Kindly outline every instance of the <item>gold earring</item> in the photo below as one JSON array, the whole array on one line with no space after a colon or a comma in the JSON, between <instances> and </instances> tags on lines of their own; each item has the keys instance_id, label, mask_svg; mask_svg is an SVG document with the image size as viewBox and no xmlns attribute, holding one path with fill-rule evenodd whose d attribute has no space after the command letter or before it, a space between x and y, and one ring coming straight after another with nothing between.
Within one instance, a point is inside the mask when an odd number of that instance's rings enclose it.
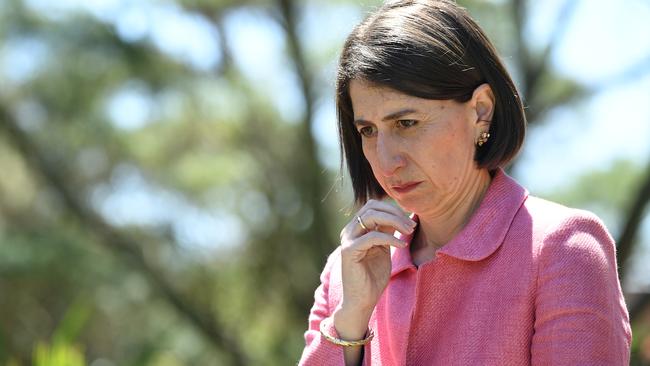
<instances>
[{"instance_id":1,"label":"gold earring","mask_svg":"<svg viewBox=\"0 0 650 366\"><path fill-rule=\"evenodd\" d=\"M480 147L484 145L488 140L490 136L491 135L487 132L482 132L479 137L477 141L477 145Z\"/></svg>"}]
</instances>

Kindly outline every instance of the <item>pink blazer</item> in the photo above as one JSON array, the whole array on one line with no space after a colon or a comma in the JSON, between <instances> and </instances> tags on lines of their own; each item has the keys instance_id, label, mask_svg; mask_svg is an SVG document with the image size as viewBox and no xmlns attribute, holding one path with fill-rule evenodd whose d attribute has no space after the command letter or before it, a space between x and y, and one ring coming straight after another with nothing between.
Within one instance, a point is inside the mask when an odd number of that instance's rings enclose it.
<instances>
[{"instance_id":1,"label":"pink blazer","mask_svg":"<svg viewBox=\"0 0 650 366\"><path fill-rule=\"evenodd\" d=\"M377 335L364 349L364 365L628 365L631 336L628 314L618 279L613 239L599 219L589 212L569 208L534 197L500 169L495 176L480 206L462 231L436 253L435 259L415 268L408 249L392 249L392 269L390 282L374 310L369 325ZM330 343L319 334L320 321L332 315L342 296L340 254L337 249L330 256L325 266L309 317L309 328L305 334L306 344L299 365L344 365L342 348ZM335 329L330 325L329 334L336 334Z\"/></svg>"}]
</instances>

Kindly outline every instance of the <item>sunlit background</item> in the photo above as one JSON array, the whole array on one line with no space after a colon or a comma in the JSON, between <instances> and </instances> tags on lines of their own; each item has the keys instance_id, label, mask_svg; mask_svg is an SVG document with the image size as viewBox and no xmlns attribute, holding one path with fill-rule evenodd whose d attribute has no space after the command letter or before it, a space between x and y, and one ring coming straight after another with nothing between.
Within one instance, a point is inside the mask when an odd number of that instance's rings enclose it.
<instances>
[{"instance_id":1,"label":"sunlit background","mask_svg":"<svg viewBox=\"0 0 650 366\"><path fill-rule=\"evenodd\" d=\"M341 176L333 97L337 55L347 34L378 1L78 0L4 0L0 1L0 329L0 365L196 365L295 364L300 356L309 306L326 256L337 246L338 231L348 219L352 198L347 177ZM619 270L634 325L633 365L650 365L650 222L647 207L650 191L650 1L552 0L461 1L494 41L524 96L530 125L525 148L508 171L533 194L598 213L619 244Z\"/></svg>"}]
</instances>

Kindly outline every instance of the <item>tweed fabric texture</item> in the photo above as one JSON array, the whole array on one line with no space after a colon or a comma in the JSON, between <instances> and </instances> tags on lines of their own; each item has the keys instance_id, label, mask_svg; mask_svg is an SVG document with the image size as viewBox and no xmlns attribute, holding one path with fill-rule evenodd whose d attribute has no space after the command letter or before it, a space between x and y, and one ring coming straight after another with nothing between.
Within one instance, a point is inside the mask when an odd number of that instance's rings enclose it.
<instances>
[{"instance_id":1,"label":"tweed fabric texture","mask_svg":"<svg viewBox=\"0 0 650 366\"><path fill-rule=\"evenodd\" d=\"M468 223L455 238L437 251L434 259L415 268L408 247L403 249L391 248L392 268L390 281L373 312L369 325L377 335L364 349L364 365L628 365L631 336L628 314L618 279L614 241L599 218L588 212L569 208L534 197L501 170L496 173L481 204ZM329 257L321 276L321 284L316 290L300 365L344 365L342 348L330 343L319 334L320 321L332 315L342 297L340 252L337 248ZM412 237L397 235L409 243ZM337 334L330 321L330 334Z\"/></svg>"}]
</instances>

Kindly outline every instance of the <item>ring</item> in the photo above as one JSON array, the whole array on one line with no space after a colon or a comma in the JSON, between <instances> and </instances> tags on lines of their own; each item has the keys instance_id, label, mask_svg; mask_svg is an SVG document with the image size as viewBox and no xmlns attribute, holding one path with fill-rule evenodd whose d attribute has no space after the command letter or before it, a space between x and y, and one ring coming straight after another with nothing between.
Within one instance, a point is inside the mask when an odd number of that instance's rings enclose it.
<instances>
[{"instance_id":1,"label":"ring","mask_svg":"<svg viewBox=\"0 0 650 366\"><path fill-rule=\"evenodd\" d=\"M358 215L357 214L356 219L357 221L362 228L367 232L369 231L369 230L363 222L360 216Z\"/></svg>"}]
</instances>

